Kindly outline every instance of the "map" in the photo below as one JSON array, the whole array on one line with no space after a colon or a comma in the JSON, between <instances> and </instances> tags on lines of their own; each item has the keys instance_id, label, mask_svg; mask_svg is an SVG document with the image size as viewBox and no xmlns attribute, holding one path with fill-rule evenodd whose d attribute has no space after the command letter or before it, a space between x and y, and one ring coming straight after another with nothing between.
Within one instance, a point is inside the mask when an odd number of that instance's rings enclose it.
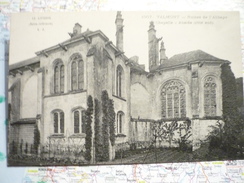
<instances>
[{"instance_id":1,"label":"map","mask_svg":"<svg viewBox=\"0 0 244 183\"><path fill-rule=\"evenodd\" d=\"M74 183L83 182L93 182L120 183L124 182L139 183L144 183L148 182L159 183L163 182L166 183L191 182L197 182L201 183L210 182L236 182L240 183L244 181L244 173L243 161L231 161L229 162L213 162L168 164L159 164L137 165L111 166L80 167L55 167L27 168L25 176L23 182L58 182L70 182Z\"/></svg>"},{"instance_id":2,"label":"map","mask_svg":"<svg viewBox=\"0 0 244 183\"><path fill-rule=\"evenodd\" d=\"M5 109L6 102L5 89L5 85L3 84L0 87L0 173L0 183L18 182L27 183L35 182L39 183L70 182L76 183L81 182L87 183L94 182L118 183L122 182L141 183L151 182L156 183L163 182L167 183L186 182L209 182L213 183L222 182L239 183L244 182L244 160L206 162L184 163L158 164L147 164L108 166L62 167L11 167L7 167L6 156L6 127L7 123ZM129 0L120 1L112 0L25 0L1 0L0 3L0 64L0 84L5 83L6 65L5 60L6 58L4 45L6 40L9 40L10 18L10 13L22 12L69 11L100 10L104 11L111 10L142 10L147 11L151 10L158 11L168 10L175 11L179 10L184 11L199 11L203 10L214 11L240 11L241 21L241 28L242 54L244 59L244 4L243 0L142 0L138 2Z\"/></svg>"}]
</instances>

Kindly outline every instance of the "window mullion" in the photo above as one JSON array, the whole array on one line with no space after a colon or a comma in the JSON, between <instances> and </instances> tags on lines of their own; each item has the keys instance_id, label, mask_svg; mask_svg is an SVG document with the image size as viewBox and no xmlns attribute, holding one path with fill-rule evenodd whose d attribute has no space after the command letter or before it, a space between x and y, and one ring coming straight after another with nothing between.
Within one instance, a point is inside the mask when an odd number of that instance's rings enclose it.
<instances>
[{"instance_id":1,"label":"window mullion","mask_svg":"<svg viewBox=\"0 0 244 183\"><path fill-rule=\"evenodd\" d=\"M77 85L76 90L78 90L78 63L79 62L75 61L76 65L75 71L76 69L76 76L75 74L76 82L75 80L76 83L76 87Z\"/></svg>"},{"instance_id":2,"label":"window mullion","mask_svg":"<svg viewBox=\"0 0 244 183\"><path fill-rule=\"evenodd\" d=\"M121 98L122 94L122 74L120 70L119 79L119 95Z\"/></svg>"},{"instance_id":3,"label":"window mullion","mask_svg":"<svg viewBox=\"0 0 244 183\"><path fill-rule=\"evenodd\" d=\"M172 115L173 119L175 116L175 107L174 109L175 103L175 94L176 93L172 92Z\"/></svg>"},{"instance_id":4,"label":"window mullion","mask_svg":"<svg viewBox=\"0 0 244 183\"><path fill-rule=\"evenodd\" d=\"M178 103L178 107L179 119L181 116L181 94L179 90Z\"/></svg>"},{"instance_id":5,"label":"window mullion","mask_svg":"<svg viewBox=\"0 0 244 183\"><path fill-rule=\"evenodd\" d=\"M119 125L120 121L120 114L118 112L117 119L117 126L118 124L117 132L119 135L120 131L120 123Z\"/></svg>"},{"instance_id":6,"label":"window mullion","mask_svg":"<svg viewBox=\"0 0 244 183\"><path fill-rule=\"evenodd\" d=\"M82 116L81 118L82 114L80 109L79 111L79 133L83 132L82 131L82 127L81 129L82 122L81 120Z\"/></svg>"},{"instance_id":7,"label":"window mullion","mask_svg":"<svg viewBox=\"0 0 244 183\"><path fill-rule=\"evenodd\" d=\"M59 64L58 70L59 70L58 83L58 91L60 94L61 90L61 66Z\"/></svg>"},{"instance_id":8,"label":"window mullion","mask_svg":"<svg viewBox=\"0 0 244 183\"><path fill-rule=\"evenodd\" d=\"M166 100L166 108L165 106L166 110L166 117L168 117L168 96L166 92L165 96Z\"/></svg>"},{"instance_id":9,"label":"window mullion","mask_svg":"<svg viewBox=\"0 0 244 183\"><path fill-rule=\"evenodd\" d=\"M120 112L119 117L119 126L120 124L119 130L121 134L122 132L122 114Z\"/></svg>"},{"instance_id":10,"label":"window mullion","mask_svg":"<svg viewBox=\"0 0 244 183\"><path fill-rule=\"evenodd\" d=\"M58 126L58 135L60 132L60 112L57 112L58 116L58 124L57 122Z\"/></svg>"}]
</instances>

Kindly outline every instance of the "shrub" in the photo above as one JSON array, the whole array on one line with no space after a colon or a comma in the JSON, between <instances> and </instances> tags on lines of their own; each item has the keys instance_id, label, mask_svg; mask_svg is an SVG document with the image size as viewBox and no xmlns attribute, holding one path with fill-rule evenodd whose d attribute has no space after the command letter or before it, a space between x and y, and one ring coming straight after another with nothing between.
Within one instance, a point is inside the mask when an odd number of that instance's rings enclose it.
<instances>
[{"instance_id":1,"label":"shrub","mask_svg":"<svg viewBox=\"0 0 244 183\"><path fill-rule=\"evenodd\" d=\"M95 148L95 160L97 161L101 161L103 157L102 158L103 152L103 138L101 132L100 115L100 101L97 99L95 99L95 112L94 110L95 116L94 115L95 121L94 127L95 133L95 140L94 144Z\"/></svg>"},{"instance_id":2,"label":"shrub","mask_svg":"<svg viewBox=\"0 0 244 183\"><path fill-rule=\"evenodd\" d=\"M93 106L93 100L91 96L89 94L87 101L87 106L88 106L85 115L86 113L86 129L85 146L86 151L85 154L85 159L88 161L92 160L91 159L91 155L92 139L92 128L91 126L92 122Z\"/></svg>"},{"instance_id":3,"label":"shrub","mask_svg":"<svg viewBox=\"0 0 244 183\"><path fill-rule=\"evenodd\" d=\"M103 123L102 127L103 137L103 159L104 161L108 161L109 159L109 124L108 107L108 102L109 100L107 91L106 90L102 92L102 107L103 115L102 119Z\"/></svg>"},{"instance_id":4,"label":"shrub","mask_svg":"<svg viewBox=\"0 0 244 183\"><path fill-rule=\"evenodd\" d=\"M38 148L40 144L40 134L37 124L35 124L34 131L34 147L33 145L34 151L37 155L38 153Z\"/></svg>"}]
</instances>

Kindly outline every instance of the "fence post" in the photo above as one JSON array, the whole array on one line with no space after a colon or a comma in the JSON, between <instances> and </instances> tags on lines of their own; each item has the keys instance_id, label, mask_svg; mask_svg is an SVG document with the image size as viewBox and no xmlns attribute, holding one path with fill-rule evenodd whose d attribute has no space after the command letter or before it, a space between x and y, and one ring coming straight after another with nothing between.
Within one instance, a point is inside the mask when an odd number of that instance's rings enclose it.
<instances>
[{"instance_id":1,"label":"fence post","mask_svg":"<svg viewBox=\"0 0 244 183\"><path fill-rule=\"evenodd\" d=\"M25 153L28 154L28 143L26 141L25 148Z\"/></svg>"},{"instance_id":2,"label":"fence post","mask_svg":"<svg viewBox=\"0 0 244 183\"><path fill-rule=\"evenodd\" d=\"M20 146L20 153L22 156L23 148L23 139L21 139Z\"/></svg>"},{"instance_id":3,"label":"fence post","mask_svg":"<svg viewBox=\"0 0 244 183\"><path fill-rule=\"evenodd\" d=\"M33 145L31 143L30 148L30 153L33 154Z\"/></svg>"}]
</instances>

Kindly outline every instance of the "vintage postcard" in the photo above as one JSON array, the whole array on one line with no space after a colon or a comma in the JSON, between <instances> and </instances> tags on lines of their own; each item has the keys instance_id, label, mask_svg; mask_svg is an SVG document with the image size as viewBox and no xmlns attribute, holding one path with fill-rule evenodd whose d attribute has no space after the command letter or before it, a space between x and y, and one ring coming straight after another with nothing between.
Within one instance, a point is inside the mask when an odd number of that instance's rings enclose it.
<instances>
[{"instance_id":1,"label":"vintage postcard","mask_svg":"<svg viewBox=\"0 0 244 183\"><path fill-rule=\"evenodd\" d=\"M122 12L112 12L52 13L30 13L12 14L11 19L11 26L8 83L8 166L40 166L118 164L158 163L239 159L243 159L244 137L243 98L243 90L239 12Z\"/></svg>"}]
</instances>

